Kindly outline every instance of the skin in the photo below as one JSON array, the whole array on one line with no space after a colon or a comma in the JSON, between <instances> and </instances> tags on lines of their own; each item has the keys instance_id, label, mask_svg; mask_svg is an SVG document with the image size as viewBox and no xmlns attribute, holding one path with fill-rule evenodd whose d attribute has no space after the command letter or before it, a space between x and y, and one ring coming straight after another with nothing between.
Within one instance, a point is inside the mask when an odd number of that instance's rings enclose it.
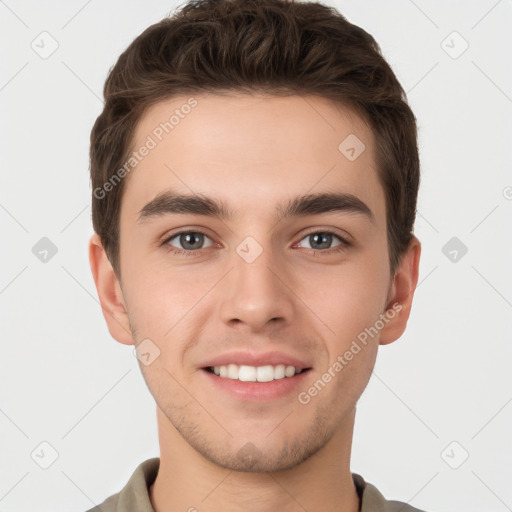
<instances>
[{"instance_id":1,"label":"skin","mask_svg":"<svg viewBox=\"0 0 512 512\"><path fill-rule=\"evenodd\" d=\"M149 494L156 512L196 509L211 512L249 510L263 512L316 510L357 512L360 503L350 474L350 457L356 404L369 380L379 346L398 340L406 328L418 275L421 246L415 236L394 275L389 274L385 197L375 169L374 140L370 128L352 110L319 97L251 95L241 94L226 96L210 94L194 95L199 104L127 175L120 217L120 280L116 276L97 235L91 237L89 250L92 271L109 331L120 344L137 344L148 337L161 353L150 365L139 365L156 403L160 448L160 470ZM285 397L264 402L247 402L213 388L200 365L209 359L237 348L256 353L277 349L312 363L303 385ZM200 193L223 201L238 215L229 221L197 214L169 214L138 223L138 212L160 192L170 189L183 194ZM369 206L376 220L372 223L366 216L351 212L324 213L276 220L276 208L298 195L319 192L350 192ZM298 392L307 390L351 345L354 339L397 302L402 307L351 361L307 405L297 401ZM152 131L189 98L183 95L151 106L137 126L133 145L138 148ZM180 236L159 245L176 231L199 230L208 235L200 249L189 249L190 255L173 254L168 248L187 248ZM339 251L315 246L308 235L328 231L353 242ZM349 161L338 149L339 143L353 132L367 147L355 161ZM263 250L254 262L248 264L235 250L248 235L254 238ZM327 247L340 247L336 235ZM242 457L249 449L252 459Z\"/></svg>"}]
</instances>

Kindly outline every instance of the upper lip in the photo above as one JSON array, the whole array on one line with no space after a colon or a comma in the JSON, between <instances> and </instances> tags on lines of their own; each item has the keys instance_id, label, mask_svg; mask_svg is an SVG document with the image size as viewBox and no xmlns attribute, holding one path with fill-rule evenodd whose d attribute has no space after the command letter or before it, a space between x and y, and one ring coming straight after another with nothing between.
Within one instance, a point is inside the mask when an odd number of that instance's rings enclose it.
<instances>
[{"instance_id":1,"label":"upper lip","mask_svg":"<svg viewBox=\"0 0 512 512\"><path fill-rule=\"evenodd\" d=\"M304 369L312 367L308 363L298 358L278 351L274 351L259 353L253 353L241 351L233 351L215 357L205 362L202 366L204 368L219 366L224 366L230 364L253 366L261 366L270 365L275 366L281 364L288 366L293 366L297 369Z\"/></svg>"}]
</instances>

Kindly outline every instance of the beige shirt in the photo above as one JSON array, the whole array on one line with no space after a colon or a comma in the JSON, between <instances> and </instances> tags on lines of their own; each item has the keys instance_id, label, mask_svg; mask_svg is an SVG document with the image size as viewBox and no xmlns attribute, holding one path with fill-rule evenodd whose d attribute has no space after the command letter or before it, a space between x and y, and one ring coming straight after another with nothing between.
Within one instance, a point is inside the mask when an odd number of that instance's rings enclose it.
<instances>
[{"instance_id":1,"label":"beige shirt","mask_svg":"<svg viewBox=\"0 0 512 512\"><path fill-rule=\"evenodd\" d=\"M109 497L102 503L86 512L155 512L149 498L149 487L155 480L161 460L157 457L146 460L138 466L125 486L120 492ZM360 512L424 512L402 502L386 500L380 492L372 484L365 482L362 476L352 472L353 479L360 498L361 505Z\"/></svg>"}]
</instances>

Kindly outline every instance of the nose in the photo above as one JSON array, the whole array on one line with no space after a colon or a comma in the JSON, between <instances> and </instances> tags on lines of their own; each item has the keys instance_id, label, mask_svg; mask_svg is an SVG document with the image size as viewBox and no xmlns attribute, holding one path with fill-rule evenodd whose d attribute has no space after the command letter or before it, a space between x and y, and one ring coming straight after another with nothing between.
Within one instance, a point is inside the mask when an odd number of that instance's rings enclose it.
<instances>
[{"instance_id":1,"label":"nose","mask_svg":"<svg viewBox=\"0 0 512 512\"><path fill-rule=\"evenodd\" d=\"M249 262L235 252L232 263L234 267L223 284L220 299L220 315L223 322L231 327L244 324L253 332L261 331L268 326L285 325L291 323L294 309L293 299L294 295L288 283L289 279L277 260L272 255L270 250L264 250L254 261Z\"/></svg>"}]
</instances>

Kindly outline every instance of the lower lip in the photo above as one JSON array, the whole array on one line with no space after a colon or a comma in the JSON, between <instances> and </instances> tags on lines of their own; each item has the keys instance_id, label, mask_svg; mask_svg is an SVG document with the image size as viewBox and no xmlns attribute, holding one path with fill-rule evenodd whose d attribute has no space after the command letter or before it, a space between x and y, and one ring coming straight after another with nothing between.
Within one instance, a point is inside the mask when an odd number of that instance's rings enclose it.
<instances>
[{"instance_id":1,"label":"lower lip","mask_svg":"<svg viewBox=\"0 0 512 512\"><path fill-rule=\"evenodd\" d=\"M291 377L287 377L267 382L246 382L235 379L223 378L203 368L202 371L211 382L220 389L241 400L250 401L261 401L278 399L287 395L302 384L311 370L305 370Z\"/></svg>"}]
</instances>

